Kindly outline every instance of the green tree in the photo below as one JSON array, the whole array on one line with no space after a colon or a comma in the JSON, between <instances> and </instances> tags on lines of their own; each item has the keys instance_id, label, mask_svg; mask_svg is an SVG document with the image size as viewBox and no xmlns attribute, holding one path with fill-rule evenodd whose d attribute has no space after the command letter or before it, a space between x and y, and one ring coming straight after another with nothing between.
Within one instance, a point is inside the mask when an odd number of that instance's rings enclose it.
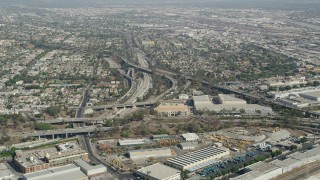
<instances>
[{"instance_id":1,"label":"green tree","mask_svg":"<svg viewBox=\"0 0 320 180\"><path fill-rule=\"evenodd\" d=\"M36 130L47 130L54 129L50 124L44 123L35 123L34 125Z\"/></svg>"},{"instance_id":2,"label":"green tree","mask_svg":"<svg viewBox=\"0 0 320 180\"><path fill-rule=\"evenodd\" d=\"M296 150L297 148L297 146L295 145L291 145L290 148L291 152L292 150Z\"/></svg>"},{"instance_id":3,"label":"green tree","mask_svg":"<svg viewBox=\"0 0 320 180\"><path fill-rule=\"evenodd\" d=\"M300 139L301 144L302 143L305 143L309 140L305 137L304 137Z\"/></svg>"},{"instance_id":4,"label":"green tree","mask_svg":"<svg viewBox=\"0 0 320 180\"><path fill-rule=\"evenodd\" d=\"M51 106L47 108L46 109L45 111L48 115L53 116L57 116L55 115L59 114L60 110L61 110L61 107L59 106Z\"/></svg>"}]
</instances>

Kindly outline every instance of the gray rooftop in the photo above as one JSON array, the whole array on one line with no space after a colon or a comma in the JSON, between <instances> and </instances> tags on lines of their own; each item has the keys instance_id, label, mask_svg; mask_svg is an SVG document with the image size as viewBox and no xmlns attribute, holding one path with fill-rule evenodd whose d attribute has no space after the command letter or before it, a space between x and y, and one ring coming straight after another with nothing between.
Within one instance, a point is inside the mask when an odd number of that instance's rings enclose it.
<instances>
[{"instance_id":1,"label":"gray rooftop","mask_svg":"<svg viewBox=\"0 0 320 180\"><path fill-rule=\"evenodd\" d=\"M81 168L76 166L73 164L69 164L71 165L67 165L55 168L44 170L32 173L25 174L23 175L24 179L29 180L44 180L42 179L49 180L57 180L57 179L61 180L65 180L78 179L84 178L87 176L79 169Z\"/></svg>"},{"instance_id":2,"label":"gray rooftop","mask_svg":"<svg viewBox=\"0 0 320 180\"><path fill-rule=\"evenodd\" d=\"M165 179L175 175L180 174L181 171L165 165L159 163L149 166L145 167L138 170L138 172L147 175L149 171L150 172L149 176L153 177L153 178L161 180L161 179Z\"/></svg>"}]
</instances>

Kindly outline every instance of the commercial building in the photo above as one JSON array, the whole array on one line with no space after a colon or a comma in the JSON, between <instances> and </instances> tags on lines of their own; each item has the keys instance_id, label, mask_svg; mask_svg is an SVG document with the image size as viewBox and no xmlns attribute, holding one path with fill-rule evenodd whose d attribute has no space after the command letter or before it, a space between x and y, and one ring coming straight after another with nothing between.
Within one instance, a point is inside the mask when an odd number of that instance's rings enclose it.
<instances>
[{"instance_id":1,"label":"commercial building","mask_svg":"<svg viewBox=\"0 0 320 180\"><path fill-rule=\"evenodd\" d=\"M172 156L172 152L170 148L156 148L152 149L146 149L136 150L128 151L129 157L132 159L151 158L149 157L167 157Z\"/></svg>"},{"instance_id":2,"label":"commercial building","mask_svg":"<svg viewBox=\"0 0 320 180\"><path fill-rule=\"evenodd\" d=\"M193 133L187 133L180 135L182 136L184 140L189 141L196 141L200 138L199 137L197 134Z\"/></svg>"},{"instance_id":3,"label":"commercial building","mask_svg":"<svg viewBox=\"0 0 320 180\"><path fill-rule=\"evenodd\" d=\"M186 105L182 103L161 103L156 109L155 107L155 111L158 115L163 116L189 116L191 113L190 108Z\"/></svg>"},{"instance_id":4,"label":"commercial building","mask_svg":"<svg viewBox=\"0 0 320 180\"><path fill-rule=\"evenodd\" d=\"M181 171L171 167L158 163L140 169L136 172L138 175L145 179L154 180L180 180L181 178L181 174L180 176Z\"/></svg>"},{"instance_id":5,"label":"commercial building","mask_svg":"<svg viewBox=\"0 0 320 180\"><path fill-rule=\"evenodd\" d=\"M277 176L282 174L282 169L272 164L264 162L259 162L246 167L245 168L245 172L247 172L243 174L234 178L230 178L230 180L260 180L271 179Z\"/></svg>"},{"instance_id":6,"label":"commercial building","mask_svg":"<svg viewBox=\"0 0 320 180\"><path fill-rule=\"evenodd\" d=\"M81 159L79 159L74 162L74 164L79 167L80 167L80 169L84 174L90 178L88 179L97 178L101 177L101 178L105 177L106 173L107 173L107 169L106 167L102 165L98 165L94 166L90 165L86 162Z\"/></svg>"},{"instance_id":7,"label":"commercial building","mask_svg":"<svg viewBox=\"0 0 320 180\"><path fill-rule=\"evenodd\" d=\"M167 161L166 164L172 167L176 168L180 170L187 170L192 172L196 170L204 167L214 163L218 159L225 156L229 155L230 153L228 149L217 148L213 146L210 146L199 150L179 156L175 158L173 158Z\"/></svg>"},{"instance_id":8,"label":"commercial building","mask_svg":"<svg viewBox=\"0 0 320 180\"><path fill-rule=\"evenodd\" d=\"M57 151L57 149L55 148L50 148L43 150L25 151L24 153L22 150L18 150L17 149L15 158L13 160L14 164L18 167L21 172L24 173L36 172L42 170L47 169L51 167L64 165L73 163L73 161L78 159L82 159L86 161L88 160L88 153L80 148L77 143L73 143L69 148L62 151Z\"/></svg>"},{"instance_id":9,"label":"commercial building","mask_svg":"<svg viewBox=\"0 0 320 180\"><path fill-rule=\"evenodd\" d=\"M55 168L48 169L31 173L25 174L23 175L22 179L25 180L70 180L88 180L88 178L80 169L80 168L73 164L69 164L71 165L67 165Z\"/></svg>"}]
</instances>

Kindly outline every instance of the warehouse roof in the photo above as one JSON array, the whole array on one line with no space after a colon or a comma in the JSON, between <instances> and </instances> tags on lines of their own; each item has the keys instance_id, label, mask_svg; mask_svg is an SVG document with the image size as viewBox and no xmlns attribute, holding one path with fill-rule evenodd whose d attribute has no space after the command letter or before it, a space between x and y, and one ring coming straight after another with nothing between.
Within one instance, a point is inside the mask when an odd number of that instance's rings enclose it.
<instances>
[{"instance_id":1,"label":"warehouse roof","mask_svg":"<svg viewBox=\"0 0 320 180\"><path fill-rule=\"evenodd\" d=\"M231 95L223 94L218 94L219 97L222 102L240 102L245 104L248 103L244 100L239 98L237 98Z\"/></svg>"},{"instance_id":2,"label":"warehouse roof","mask_svg":"<svg viewBox=\"0 0 320 180\"><path fill-rule=\"evenodd\" d=\"M146 143L146 139L125 139L123 140L119 140L118 142L120 146L131 145L139 145L144 144Z\"/></svg>"},{"instance_id":3,"label":"warehouse roof","mask_svg":"<svg viewBox=\"0 0 320 180\"><path fill-rule=\"evenodd\" d=\"M213 104L208 95L203 95L201 96L193 96L194 105L196 110L201 110L210 109L213 105Z\"/></svg>"},{"instance_id":4,"label":"warehouse roof","mask_svg":"<svg viewBox=\"0 0 320 180\"><path fill-rule=\"evenodd\" d=\"M313 91L311 92L307 92L301 93L299 94L310 96L316 97L320 97L320 91Z\"/></svg>"},{"instance_id":5,"label":"warehouse roof","mask_svg":"<svg viewBox=\"0 0 320 180\"><path fill-rule=\"evenodd\" d=\"M171 167L158 163L150 166L145 167L138 170L138 172L142 173L143 174L147 175L153 178L161 180L161 179L165 179L176 175L179 174L180 174L180 170L175 169Z\"/></svg>"},{"instance_id":6,"label":"warehouse roof","mask_svg":"<svg viewBox=\"0 0 320 180\"><path fill-rule=\"evenodd\" d=\"M172 155L172 152L170 148L169 148L163 147L165 148L160 148L146 149L132 150L127 152L129 153L131 158L133 157L135 158L139 157L154 156L152 155L157 156L162 154L166 154L170 156Z\"/></svg>"}]
</instances>

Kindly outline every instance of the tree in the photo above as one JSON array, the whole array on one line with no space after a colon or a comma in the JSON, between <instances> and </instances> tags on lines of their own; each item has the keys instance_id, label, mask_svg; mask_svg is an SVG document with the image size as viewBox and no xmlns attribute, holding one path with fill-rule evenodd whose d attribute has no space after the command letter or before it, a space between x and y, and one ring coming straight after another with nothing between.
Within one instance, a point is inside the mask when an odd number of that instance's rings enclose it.
<instances>
[{"instance_id":1,"label":"tree","mask_svg":"<svg viewBox=\"0 0 320 180\"><path fill-rule=\"evenodd\" d=\"M242 108L239 110L240 114L245 114L246 113L245 109Z\"/></svg>"},{"instance_id":2,"label":"tree","mask_svg":"<svg viewBox=\"0 0 320 180\"><path fill-rule=\"evenodd\" d=\"M49 124L45 123L35 123L34 125L36 130L49 130L54 128Z\"/></svg>"},{"instance_id":3,"label":"tree","mask_svg":"<svg viewBox=\"0 0 320 180\"><path fill-rule=\"evenodd\" d=\"M56 106L51 106L47 108L46 108L45 112L49 115L51 116L55 116L60 112L61 108L62 107Z\"/></svg>"},{"instance_id":4,"label":"tree","mask_svg":"<svg viewBox=\"0 0 320 180\"><path fill-rule=\"evenodd\" d=\"M290 148L291 151L297 149L297 146L295 145L291 145Z\"/></svg>"},{"instance_id":5,"label":"tree","mask_svg":"<svg viewBox=\"0 0 320 180\"><path fill-rule=\"evenodd\" d=\"M107 127L112 127L113 123L112 120L108 119L110 120L105 120L103 125Z\"/></svg>"},{"instance_id":6,"label":"tree","mask_svg":"<svg viewBox=\"0 0 320 180\"><path fill-rule=\"evenodd\" d=\"M301 144L302 143L305 143L309 140L305 137L304 137L300 139Z\"/></svg>"}]
</instances>

